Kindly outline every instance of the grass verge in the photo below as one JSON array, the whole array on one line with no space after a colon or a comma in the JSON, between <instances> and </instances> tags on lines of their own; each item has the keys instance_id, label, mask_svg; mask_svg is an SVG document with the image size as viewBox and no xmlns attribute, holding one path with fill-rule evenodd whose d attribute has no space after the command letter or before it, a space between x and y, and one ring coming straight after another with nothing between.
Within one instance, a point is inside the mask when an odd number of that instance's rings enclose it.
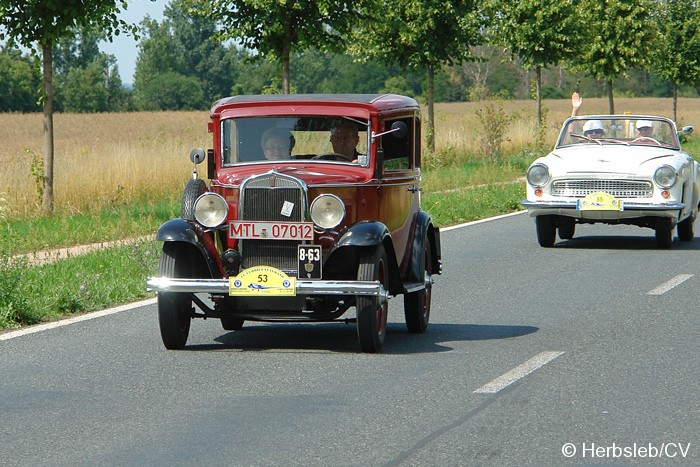
<instances>
[{"instance_id":1,"label":"grass verge","mask_svg":"<svg viewBox=\"0 0 700 467\"><path fill-rule=\"evenodd\" d=\"M145 289L145 278L156 273L161 244L153 240L131 245L111 247L44 265L32 265L20 254L43 249L153 235L163 222L179 215L180 203L179 194L171 199L154 203L145 200L99 212L9 221L0 224L0 329L8 329L56 319L64 315L92 311L152 296ZM524 182L511 182L524 172L522 161L513 162L466 164L460 167L428 171L425 175L425 192L422 197L422 205L439 227L481 219L518 210L525 193Z\"/></svg>"},{"instance_id":2,"label":"grass verge","mask_svg":"<svg viewBox=\"0 0 700 467\"><path fill-rule=\"evenodd\" d=\"M51 320L67 314L91 311L144 298L150 295L145 291L145 278L157 271L160 246L155 240L126 246L114 247L40 266L30 266L24 258L0 255L0 329L13 328Z\"/></svg>"}]
</instances>

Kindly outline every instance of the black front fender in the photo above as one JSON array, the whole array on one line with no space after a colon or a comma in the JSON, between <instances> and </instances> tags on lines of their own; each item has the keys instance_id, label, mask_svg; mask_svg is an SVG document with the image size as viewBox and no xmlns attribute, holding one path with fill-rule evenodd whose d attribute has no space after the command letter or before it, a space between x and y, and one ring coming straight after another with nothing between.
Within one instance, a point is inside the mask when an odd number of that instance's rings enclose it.
<instances>
[{"instance_id":1,"label":"black front fender","mask_svg":"<svg viewBox=\"0 0 700 467\"><path fill-rule=\"evenodd\" d=\"M200 231L192 224L180 218L176 218L162 224L156 235L156 240L168 243L184 243L193 247L201 254L201 259L206 265L206 269L209 271L210 277L217 277L221 276L218 258L205 246L204 233Z\"/></svg>"},{"instance_id":2,"label":"black front fender","mask_svg":"<svg viewBox=\"0 0 700 467\"><path fill-rule=\"evenodd\" d=\"M372 248L383 244L389 263L389 289L392 294L397 294L402 290L402 286L399 269L390 233L386 225L378 221L361 221L351 226L342 232L335 245L324 263L324 267L329 277L347 279L351 280L356 278L359 255L359 250L366 248Z\"/></svg>"},{"instance_id":3,"label":"black front fender","mask_svg":"<svg viewBox=\"0 0 700 467\"><path fill-rule=\"evenodd\" d=\"M348 246L356 246L360 247L369 246L376 246L383 243L387 239L391 237L388 229L383 223L376 221L362 221L350 226L339 238L336 244L338 248Z\"/></svg>"}]
</instances>

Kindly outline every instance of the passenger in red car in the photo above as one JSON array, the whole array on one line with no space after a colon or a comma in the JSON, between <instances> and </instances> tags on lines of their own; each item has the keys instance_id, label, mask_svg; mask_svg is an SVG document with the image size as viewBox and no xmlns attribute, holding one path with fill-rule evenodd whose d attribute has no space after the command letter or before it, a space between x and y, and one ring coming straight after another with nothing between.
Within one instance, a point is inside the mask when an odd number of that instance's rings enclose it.
<instances>
[{"instance_id":1,"label":"passenger in red car","mask_svg":"<svg viewBox=\"0 0 700 467\"><path fill-rule=\"evenodd\" d=\"M291 158L291 151L295 144L295 139L289 130L274 128L264 131L261 142L265 158L269 160L285 160Z\"/></svg>"}]
</instances>

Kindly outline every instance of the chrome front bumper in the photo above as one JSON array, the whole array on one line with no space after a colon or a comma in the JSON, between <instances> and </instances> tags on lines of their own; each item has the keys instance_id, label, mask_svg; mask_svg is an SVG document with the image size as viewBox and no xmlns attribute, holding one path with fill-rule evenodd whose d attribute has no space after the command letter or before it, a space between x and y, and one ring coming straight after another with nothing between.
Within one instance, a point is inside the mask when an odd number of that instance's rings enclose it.
<instances>
[{"instance_id":1,"label":"chrome front bumper","mask_svg":"<svg viewBox=\"0 0 700 467\"><path fill-rule=\"evenodd\" d=\"M351 295L377 297L383 301L388 300L388 292L379 281L352 281L302 280L296 279L296 295ZM229 295L229 279L188 279L161 277L148 277L147 282L147 291L164 292L203 293Z\"/></svg>"},{"instance_id":2,"label":"chrome front bumper","mask_svg":"<svg viewBox=\"0 0 700 467\"><path fill-rule=\"evenodd\" d=\"M621 212L628 211L668 211L681 210L685 208L685 203L654 204L629 202L625 201ZM528 209L569 209L578 210L578 205L576 201L536 201L524 200L519 204Z\"/></svg>"}]
</instances>

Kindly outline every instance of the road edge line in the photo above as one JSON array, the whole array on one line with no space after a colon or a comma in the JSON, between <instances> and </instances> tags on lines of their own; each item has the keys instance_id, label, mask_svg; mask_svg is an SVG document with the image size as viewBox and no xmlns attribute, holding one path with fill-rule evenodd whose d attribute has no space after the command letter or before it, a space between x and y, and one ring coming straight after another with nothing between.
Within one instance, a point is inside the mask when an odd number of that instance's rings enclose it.
<instances>
[{"instance_id":1,"label":"road edge line","mask_svg":"<svg viewBox=\"0 0 700 467\"><path fill-rule=\"evenodd\" d=\"M0 341L4 341L19 337L36 333L73 324L114 314L157 303L155 298L145 300L115 307L88 313L77 316L31 326L17 330L0 334Z\"/></svg>"}]
</instances>

